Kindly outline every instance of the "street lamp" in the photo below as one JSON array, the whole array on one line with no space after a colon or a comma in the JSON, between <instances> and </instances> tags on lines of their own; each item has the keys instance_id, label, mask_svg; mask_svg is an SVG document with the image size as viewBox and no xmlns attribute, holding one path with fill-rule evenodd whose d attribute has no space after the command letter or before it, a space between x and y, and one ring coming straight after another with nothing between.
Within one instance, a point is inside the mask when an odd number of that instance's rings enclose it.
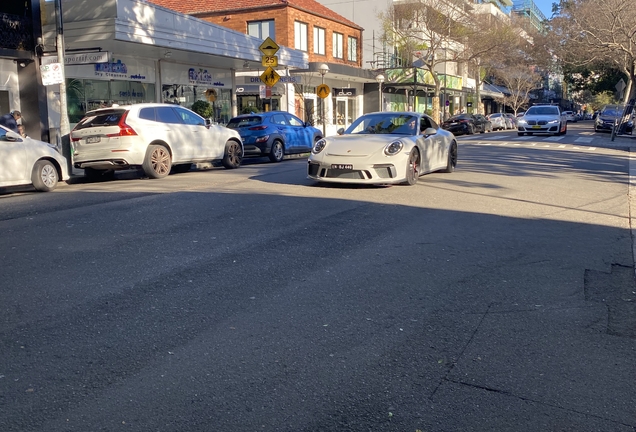
<instances>
[{"instance_id":1,"label":"street lamp","mask_svg":"<svg viewBox=\"0 0 636 432\"><path fill-rule=\"evenodd\" d=\"M385 80L385 79L384 75L380 74L376 76L376 80L378 83L378 93L379 101L378 109L381 113L383 111L382 94L382 85Z\"/></svg>"},{"instance_id":2,"label":"street lamp","mask_svg":"<svg viewBox=\"0 0 636 432\"><path fill-rule=\"evenodd\" d=\"M321 98L321 108L322 106L321 112L323 127L323 136L326 136L326 129L325 108L324 106L325 102L325 98ZM328 65L323 63L318 68L319 73L321 74L322 80L321 84L324 84L324 76L329 72L329 68Z\"/></svg>"}]
</instances>

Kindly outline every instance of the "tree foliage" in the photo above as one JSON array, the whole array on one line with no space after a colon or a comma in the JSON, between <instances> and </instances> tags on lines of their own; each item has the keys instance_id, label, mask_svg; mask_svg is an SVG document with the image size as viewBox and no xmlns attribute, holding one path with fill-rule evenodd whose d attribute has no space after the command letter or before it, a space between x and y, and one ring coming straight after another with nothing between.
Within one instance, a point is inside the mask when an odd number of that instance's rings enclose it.
<instances>
[{"instance_id":1,"label":"tree foliage","mask_svg":"<svg viewBox=\"0 0 636 432\"><path fill-rule=\"evenodd\" d=\"M632 1L622 0L605 0L601 3L588 0L561 0L555 9L556 14L551 21L551 27L549 33L551 40L550 46L558 58L566 65L577 67L591 67L601 65L609 70L613 68L623 72L628 78L628 88L626 92L626 98L633 98L636 92L636 8Z\"/></svg>"}]
</instances>

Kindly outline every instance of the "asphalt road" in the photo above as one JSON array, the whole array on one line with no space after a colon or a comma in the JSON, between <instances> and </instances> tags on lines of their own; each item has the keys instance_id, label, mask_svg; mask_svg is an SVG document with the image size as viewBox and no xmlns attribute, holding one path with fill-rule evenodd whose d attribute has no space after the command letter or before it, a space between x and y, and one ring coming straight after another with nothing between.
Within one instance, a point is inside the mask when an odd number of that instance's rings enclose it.
<instances>
[{"instance_id":1,"label":"asphalt road","mask_svg":"<svg viewBox=\"0 0 636 432\"><path fill-rule=\"evenodd\" d=\"M633 431L636 427L635 294L629 194L630 138L613 143L579 123L558 140L497 132L460 138L458 171L426 175L416 186L373 187L319 186L306 179L303 158L272 164L254 160L235 171L213 168L151 181L128 173L111 182L62 185L52 193L6 190L0 196L0 431L493 431Z\"/></svg>"}]
</instances>

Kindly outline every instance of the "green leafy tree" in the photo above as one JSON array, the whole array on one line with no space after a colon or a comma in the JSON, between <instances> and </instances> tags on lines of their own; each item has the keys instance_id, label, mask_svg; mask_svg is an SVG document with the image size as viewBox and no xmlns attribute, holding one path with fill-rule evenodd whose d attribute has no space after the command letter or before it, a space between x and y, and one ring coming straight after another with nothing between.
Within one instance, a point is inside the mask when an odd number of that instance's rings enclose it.
<instances>
[{"instance_id":1,"label":"green leafy tree","mask_svg":"<svg viewBox=\"0 0 636 432\"><path fill-rule=\"evenodd\" d=\"M212 105L208 102L203 100L199 100L194 102L191 109L202 117L207 119L213 117L214 113L214 109Z\"/></svg>"}]
</instances>

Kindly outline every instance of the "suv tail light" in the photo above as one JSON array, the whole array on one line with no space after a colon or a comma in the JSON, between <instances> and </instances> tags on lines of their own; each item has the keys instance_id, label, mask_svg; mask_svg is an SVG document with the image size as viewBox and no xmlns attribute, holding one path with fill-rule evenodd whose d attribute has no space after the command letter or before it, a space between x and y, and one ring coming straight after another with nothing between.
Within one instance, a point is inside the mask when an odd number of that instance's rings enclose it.
<instances>
[{"instance_id":1,"label":"suv tail light","mask_svg":"<svg viewBox=\"0 0 636 432\"><path fill-rule=\"evenodd\" d=\"M125 123L129 111L126 111L121 117L121 118L118 124L119 128L119 132L114 134L107 134L107 137L128 136L137 136L137 134L135 130L131 127Z\"/></svg>"},{"instance_id":2,"label":"suv tail light","mask_svg":"<svg viewBox=\"0 0 636 432\"><path fill-rule=\"evenodd\" d=\"M263 125L259 125L261 126L257 126L251 127L247 130L255 130L253 131L263 130L267 129L267 126Z\"/></svg>"}]
</instances>

